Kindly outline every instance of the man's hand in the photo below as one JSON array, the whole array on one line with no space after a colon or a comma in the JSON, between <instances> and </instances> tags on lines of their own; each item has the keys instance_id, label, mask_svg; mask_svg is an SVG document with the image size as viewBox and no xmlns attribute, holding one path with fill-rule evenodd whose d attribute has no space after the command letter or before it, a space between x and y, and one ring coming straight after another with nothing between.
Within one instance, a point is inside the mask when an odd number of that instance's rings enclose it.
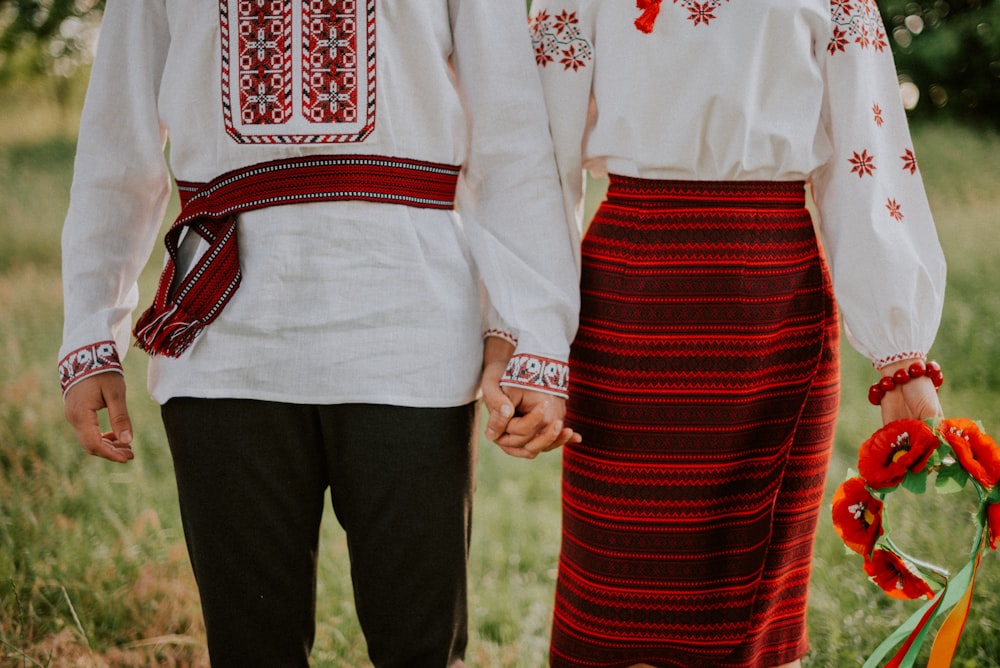
<instances>
[{"instance_id":1,"label":"man's hand","mask_svg":"<svg viewBox=\"0 0 1000 668\"><path fill-rule=\"evenodd\" d=\"M107 372L91 376L80 381L71 387L65 396L64 413L67 420L71 425L82 448L88 453L114 462L125 463L133 459L134 454L131 448L132 428L126 405L126 389L124 377L116 372ZM101 433L98 415L105 408L108 412L111 432Z\"/></svg>"},{"instance_id":2,"label":"man's hand","mask_svg":"<svg viewBox=\"0 0 1000 668\"><path fill-rule=\"evenodd\" d=\"M506 453L516 457L532 459L544 452L556 449L568 443L580 443L583 437L564 425L565 401L562 397L518 387L505 387L504 390L514 405L514 415L507 423L503 432L496 436L491 436L488 429L487 435Z\"/></svg>"},{"instance_id":3,"label":"man's hand","mask_svg":"<svg viewBox=\"0 0 1000 668\"><path fill-rule=\"evenodd\" d=\"M488 415L485 435L507 453L513 456L532 459L542 452L557 448L569 442L581 442L581 437L563 424L565 413L565 400L554 395L529 390L525 388L501 387L500 382L508 361L514 352L514 348L508 341L495 337L488 337L485 343L483 373L481 388Z\"/></svg>"}]
</instances>

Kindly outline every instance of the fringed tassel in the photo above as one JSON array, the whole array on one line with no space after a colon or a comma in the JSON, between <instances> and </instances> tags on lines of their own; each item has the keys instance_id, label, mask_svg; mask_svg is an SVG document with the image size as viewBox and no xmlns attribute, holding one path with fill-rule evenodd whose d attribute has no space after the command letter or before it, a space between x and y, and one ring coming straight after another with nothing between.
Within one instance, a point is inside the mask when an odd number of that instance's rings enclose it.
<instances>
[{"instance_id":1,"label":"fringed tassel","mask_svg":"<svg viewBox=\"0 0 1000 668\"><path fill-rule=\"evenodd\" d=\"M164 312L159 312L152 306L144 312L137 322L134 331L136 346L152 356L161 355L176 358L189 348L204 328L204 323L187 318L176 304Z\"/></svg>"},{"instance_id":2,"label":"fringed tassel","mask_svg":"<svg viewBox=\"0 0 1000 668\"><path fill-rule=\"evenodd\" d=\"M660 10L661 0L637 0L637 8L642 9L643 13L635 22L635 26L642 32L648 34L653 31Z\"/></svg>"}]
</instances>

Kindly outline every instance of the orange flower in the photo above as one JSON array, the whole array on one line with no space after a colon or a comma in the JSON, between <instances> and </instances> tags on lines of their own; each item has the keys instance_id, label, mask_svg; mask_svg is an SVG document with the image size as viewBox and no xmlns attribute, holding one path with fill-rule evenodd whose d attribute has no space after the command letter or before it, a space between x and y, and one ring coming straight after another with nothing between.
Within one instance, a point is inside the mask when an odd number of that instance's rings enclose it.
<instances>
[{"instance_id":1,"label":"orange flower","mask_svg":"<svg viewBox=\"0 0 1000 668\"><path fill-rule=\"evenodd\" d=\"M991 548L995 550L998 548L998 540L1000 540L1000 503L987 504L987 517L989 532L989 543Z\"/></svg>"},{"instance_id":2,"label":"orange flower","mask_svg":"<svg viewBox=\"0 0 1000 668\"><path fill-rule=\"evenodd\" d=\"M920 472L925 469L928 460L940 443L932 429L924 422L914 419L901 419L890 423L877 431L860 446L858 471L872 489L881 489L895 486L902 482L908 472Z\"/></svg>"},{"instance_id":3,"label":"orange flower","mask_svg":"<svg viewBox=\"0 0 1000 668\"><path fill-rule=\"evenodd\" d=\"M891 597L902 599L913 599L921 597L932 598L933 592L927 583L920 577L901 559L895 554L887 550L880 548L875 550L870 559L866 558L864 568L869 577Z\"/></svg>"},{"instance_id":4,"label":"orange flower","mask_svg":"<svg viewBox=\"0 0 1000 668\"><path fill-rule=\"evenodd\" d=\"M867 556L871 554L877 540L883 534L882 521L882 513L883 503L872 495L868 490L863 479L857 477L844 481L836 491L833 498L833 525L846 545L855 552Z\"/></svg>"},{"instance_id":5,"label":"orange flower","mask_svg":"<svg viewBox=\"0 0 1000 668\"><path fill-rule=\"evenodd\" d=\"M1000 449L991 437L981 431L975 422L966 418L943 419L938 426L941 433L954 452L961 465L978 483L991 489L1000 479Z\"/></svg>"}]
</instances>

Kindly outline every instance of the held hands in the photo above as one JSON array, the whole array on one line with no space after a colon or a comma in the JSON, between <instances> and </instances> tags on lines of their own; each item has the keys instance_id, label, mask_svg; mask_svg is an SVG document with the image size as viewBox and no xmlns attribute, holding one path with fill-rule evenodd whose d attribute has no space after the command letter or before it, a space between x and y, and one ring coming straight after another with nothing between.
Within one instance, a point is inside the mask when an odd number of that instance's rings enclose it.
<instances>
[{"instance_id":1,"label":"held hands","mask_svg":"<svg viewBox=\"0 0 1000 668\"><path fill-rule=\"evenodd\" d=\"M888 424L894 420L907 418L918 419L924 419L943 416L943 411L938 397L936 388L930 377L924 375L897 386L894 390L886 393L880 404L882 414L883 424ZM915 361L911 359L897 362L882 368L879 372L884 376L890 376L900 369L905 370Z\"/></svg>"},{"instance_id":2,"label":"held hands","mask_svg":"<svg viewBox=\"0 0 1000 668\"><path fill-rule=\"evenodd\" d=\"M126 405L126 390L124 377L115 371L91 376L80 381L69 389L65 397L64 408L65 417L72 427L81 446L87 453L115 462L126 463L135 457L131 448L132 428ZM111 432L101 433L98 415L105 408L108 412Z\"/></svg>"},{"instance_id":3,"label":"held hands","mask_svg":"<svg viewBox=\"0 0 1000 668\"><path fill-rule=\"evenodd\" d=\"M543 452L556 449L569 442L578 443L583 439L571 429L564 426L565 400L560 397L527 389L510 387L502 388L500 384L506 365L514 350L511 344L501 338L489 337L485 341L483 375L481 386L484 402L489 414L485 435L510 456L533 459Z\"/></svg>"}]
</instances>

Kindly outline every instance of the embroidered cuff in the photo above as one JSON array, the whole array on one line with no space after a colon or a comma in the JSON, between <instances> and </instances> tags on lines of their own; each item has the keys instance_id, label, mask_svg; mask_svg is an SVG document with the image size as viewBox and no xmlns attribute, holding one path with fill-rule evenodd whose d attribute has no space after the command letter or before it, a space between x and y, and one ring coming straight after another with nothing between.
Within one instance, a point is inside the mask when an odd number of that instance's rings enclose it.
<instances>
[{"instance_id":1,"label":"embroidered cuff","mask_svg":"<svg viewBox=\"0 0 1000 668\"><path fill-rule=\"evenodd\" d=\"M490 329L484 332L483 338L495 337L500 338L506 341L516 348L518 344L518 338L511 333L504 330L497 329Z\"/></svg>"},{"instance_id":2,"label":"embroidered cuff","mask_svg":"<svg viewBox=\"0 0 1000 668\"><path fill-rule=\"evenodd\" d=\"M928 354L920 352L906 352L897 354L881 359L873 361L873 367L877 370L879 370L898 361L915 359L926 360Z\"/></svg>"},{"instance_id":3,"label":"embroidered cuff","mask_svg":"<svg viewBox=\"0 0 1000 668\"><path fill-rule=\"evenodd\" d=\"M499 384L517 386L537 391L545 392L566 398L568 394L569 376L569 369L568 364L554 360L523 354L517 354L510 359Z\"/></svg>"},{"instance_id":4,"label":"embroidered cuff","mask_svg":"<svg viewBox=\"0 0 1000 668\"><path fill-rule=\"evenodd\" d=\"M80 380L93 374L111 371L123 372L116 345L113 341L103 341L80 348L66 355L59 363L59 374L63 395L74 384Z\"/></svg>"}]
</instances>

